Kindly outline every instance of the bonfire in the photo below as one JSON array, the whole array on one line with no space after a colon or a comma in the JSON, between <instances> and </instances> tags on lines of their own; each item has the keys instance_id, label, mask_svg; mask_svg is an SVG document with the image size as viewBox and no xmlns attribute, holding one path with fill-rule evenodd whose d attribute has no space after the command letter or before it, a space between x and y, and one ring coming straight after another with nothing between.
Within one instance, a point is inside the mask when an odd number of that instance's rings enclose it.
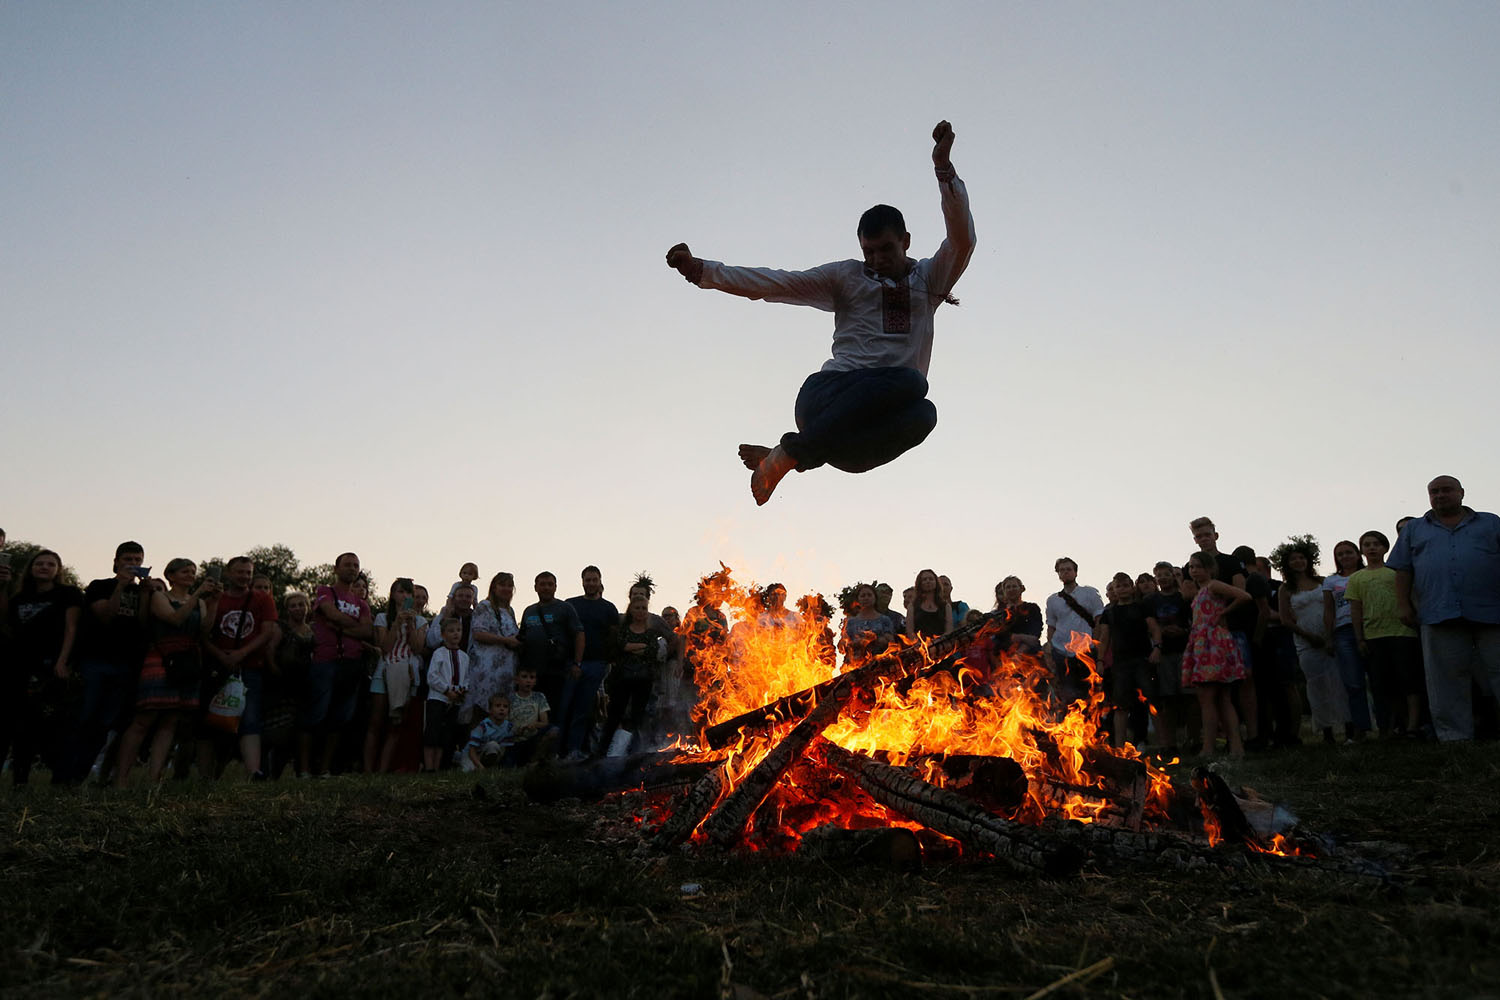
<instances>
[{"instance_id":1,"label":"bonfire","mask_svg":"<svg viewBox=\"0 0 1500 1000\"><path fill-rule=\"evenodd\" d=\"M913 643L899 636L890 647L840 672L823 601L814 595L800 602L802 616L765 606L756 590L736 583L727 568L701 580L698 601L682 621L699 691L692 732L664 750L573 766L545 763L526 776L527 793L539 801L622 793L636 796L640 825L652 847L835 853L913 865L929 850L993 858L1023 873L1057 875L1075 872L1091 859L1104 865L1142 862L1189 866L1257 855L1283 857L1306 865L1383 877L1376 865L1334 850L1329 840L1298 830L1291 811L1241 790L1237 795L1210 769L1194 769L1191 790L1178 791L1169 774L1130 745L1114 749L1103 732L1104 694L1083 636L1071 647L1089 667L1088 694L1065 704L1054 696L1045 660L1011 644L1008 614L1001 609L939 638Z\"/></svg>"}]
</instances>

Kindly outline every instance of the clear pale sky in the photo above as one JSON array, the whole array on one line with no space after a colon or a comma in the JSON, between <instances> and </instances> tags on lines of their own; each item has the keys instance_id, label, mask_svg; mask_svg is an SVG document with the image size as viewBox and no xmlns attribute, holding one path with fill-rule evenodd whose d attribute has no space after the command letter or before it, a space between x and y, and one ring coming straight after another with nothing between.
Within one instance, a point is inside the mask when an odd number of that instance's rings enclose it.
<instances>
[{"instance_id":1,"label":"clear pale sky","mask_svg":"<svg viewBox=\"0 0 1500 1000\"><path fill-rule=\"evenodd\" d=\"M285 542L310 564L354 548L382 585L402 574L443 590L466 559L528 580L546 567L574 594L580 567L597 562L617 604L633 571L653 571L664 603L685 603L695 578L727 561L742 577L825 591L874 575L901 586L928 565L952 576L957 596L984 607L997 579L1018 572L1037 601L1056 586L1052 559L1071 554L1088 584L1191 552L1188 519L1210 513L1226 543L1268 548L1294 532L1332 542L1425 510L1425 482L1440 472L1460 476L1475 508L1498 508L1495 330L1500 304L1500 5L1491 2L902 4L6 3L0 2L0 321L4 339L4 529L59 550L85 579L106 574L115 543L137 537L154 565ZM980 242L952 306L939 310L930 379L940 424L922 448L862 477L827 469L789 477L768 506L756 509L734 449L787 431L796 390L829 356L830 316L691 288L663 264L674 241L729 263L799 268L856 255L857 215L876 201L905 210L916 256L931 255L943 232L929 156L933 123L952 120L955 164L969 189Z\"/></svg>"}]
</instances>

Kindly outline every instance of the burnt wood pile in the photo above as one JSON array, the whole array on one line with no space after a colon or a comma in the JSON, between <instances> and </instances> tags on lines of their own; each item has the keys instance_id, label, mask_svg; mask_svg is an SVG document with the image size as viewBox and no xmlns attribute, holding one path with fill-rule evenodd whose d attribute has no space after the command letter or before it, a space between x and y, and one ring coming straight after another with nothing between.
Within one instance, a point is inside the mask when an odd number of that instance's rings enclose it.
<instances>
[{"instance_id":1,"label":"burnt wood pile","mask_svg":"<svg viewBox=\"0 0 1500 1000\"><path fill-rule=\"evenodd\" d=\"M588 800L623 792L646 796L664 818L647 831L650 847L663 850L690 842L700 847L733 848L777 825L784 804L776 791L793 785L813 807L855 797L881 809L843 811L842 817L787 836L801 854L905 868L920 864L925 844L954 843L1026 876L1071 876L1087 866L1110 871L1146 865L1179 868L1240 866L1257 857L1293 870L1385 879L1381 866L1335 849L1327 839L1298 833L1284 809L1234 794L1217 774L1199 767L1192 776L1193 802L1182 792L1167 807L1150 802L1153 772L1144 759L1100 745L1085 746L1072 767L1027 768L1005 756L955 755L898 761L847 749L822 736L841 716L868 708L879 685L904 684L958 668L966 651L977 642L1004 642L1008 635L1003 609L920 647L910 645L834 678L701 730L697 749L675 749L569 764L543 760L525 775L522 786L533 801ZM1035 732L1034 743L1049 758L1064 754L1047 733ZM752 767L745 767L749 742L773 740ZM1089 821L1061 818L1065 802ZM1043 820L1036 822L1036 802L1047 808Z\"/></svg>"}]
</instances>

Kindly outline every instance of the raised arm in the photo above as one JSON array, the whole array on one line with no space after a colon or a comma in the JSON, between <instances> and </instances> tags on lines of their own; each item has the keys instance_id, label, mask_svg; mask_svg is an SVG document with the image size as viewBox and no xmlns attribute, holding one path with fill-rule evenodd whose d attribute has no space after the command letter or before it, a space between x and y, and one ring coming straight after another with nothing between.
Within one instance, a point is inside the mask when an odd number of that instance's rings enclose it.
<instances>
[{"instance_id":1,"label":"raised arm","mask_svg":"<svg viewBox=\"0 0 1500 1000\"><path fill-rule=\"evenodd\" d=\"M930 290L934 295L946 296L967 267L976 243L976 236L966 188L953 167L950 156L954 138L952 126L945 119L933 129L934 146L932 153L935 174L939 184L940 200L945 226L945 238L933 257Z\"/></svg>"}]
</instances>

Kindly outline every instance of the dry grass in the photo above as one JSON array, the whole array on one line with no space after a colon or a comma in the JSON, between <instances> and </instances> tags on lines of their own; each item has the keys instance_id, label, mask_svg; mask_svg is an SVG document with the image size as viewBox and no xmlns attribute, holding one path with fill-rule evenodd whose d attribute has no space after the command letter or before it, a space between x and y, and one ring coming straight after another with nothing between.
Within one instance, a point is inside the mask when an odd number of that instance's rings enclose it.
<instances>
[{"instance_id":1,"label":"dry grass","mask_svg":"<svg viewBox=\"0 0 1500 1000\"><path fill-rule=\"evenodd\" d=\"M1261 863L1241 872L1086 874L1060 882L1021 880L982 860L931 864L917 874L842 868L800 858L658 855L639 850L625 802L538 808L524 802L514 775L486 780L489 797L476 800L472 778L396 778L55 792L44 786L0 796L0 991L13 996L266 994L337 995L445 995L469 990L528 997L1157 997L1368 996L1467 997L1500 995L1496 901L1500 896L1500 745L1458 747L1373 745L1349 750L1318 747L1239 764L1229 777L1293 804L1308 824L1352 838L1404 845L1399 877L1384 886L1292 873Z\"/></svg>"}]
</instances>

